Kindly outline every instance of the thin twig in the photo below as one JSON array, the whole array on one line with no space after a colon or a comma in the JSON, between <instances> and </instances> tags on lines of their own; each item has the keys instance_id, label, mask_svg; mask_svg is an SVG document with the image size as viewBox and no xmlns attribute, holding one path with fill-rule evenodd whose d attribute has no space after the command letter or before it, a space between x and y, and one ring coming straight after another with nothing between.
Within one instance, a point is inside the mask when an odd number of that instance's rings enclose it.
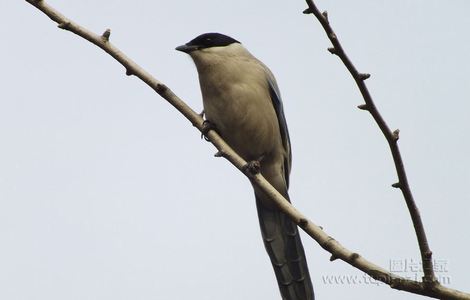
<instances>
[{"instance_id":1,"label":"thin twig","mask_svg":"<svg viewBox=\"0 0 470 300\"><path fill-rule=\"evenodd\" d=\"M438 284L430 290L423 287L421 283L395 275L376 265L357 254L345 248L333 238L325 233L321 228L310 221L296 209L260 174L253 175L245 174L250 177L251 181L270 197L278 207L326 250L331 253L332 257L340 259L365 272L377 280L387 283L393 288L436 298L457 299L470 299L470 294L447 288ZM72 32L98 46L112 56L126 68L126 74L136 76L146 83L179 111L197 128L202 132L204 130L202 117L188 106L169 89L165 85L154 78L109 42L110 30L107 30L100 36L78 25L65 17L42 0L26 0L48 16L62 28ZM206 134L210 141L218 149L217 156L223 156L241 171L245 170L246 162L226 144L220 136L214 131L210 129Z\"/></svg>"},{"instance_id":2,"label":"thin twig","mask_svg":"<svg viewBox=\"0 0 470 300\"><path fill-rule=\"evenodd\" d=\"M330 53L337 55L342 61L353 77L363 97L365 103L358 106L359 109L369 111L385 137L389 145L392 155L398 177L398 182L391 185L395 188L401 189L403 195L409 211L416 234L421 255L424 273L423 282L431 286L436 283L432 259L432 255L418 208L413 198L398 145L399 133L398 129L392 132L377 109L364 81L369 78L371 74L359 73L345 52L337 36L330 25L326 11L321 14L312 0L306 0L308 7L303 13L312 13L318 19L334 47L328 49Z\"/></svg>"}]
</instances>

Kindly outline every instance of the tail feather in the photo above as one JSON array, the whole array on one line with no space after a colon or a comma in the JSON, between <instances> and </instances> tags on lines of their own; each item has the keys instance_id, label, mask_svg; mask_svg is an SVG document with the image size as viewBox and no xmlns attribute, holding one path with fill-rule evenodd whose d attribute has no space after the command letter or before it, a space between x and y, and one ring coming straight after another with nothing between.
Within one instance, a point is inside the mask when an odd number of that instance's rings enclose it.
<instances>
[{"instance_id":1,"label":"tail feather","mask_svg":"<svg viewBox=\"0 0 470 300\"><path fill-rule=\"evenodd\" d=\"M304 251L297 227L285 214L274 208L266 206L258 195L256 195L256 202L260 226L264 244L272 263L282 297L285 300L314 300L314 295L313 288L310 277Z\"/></svg>"}]
</instances>

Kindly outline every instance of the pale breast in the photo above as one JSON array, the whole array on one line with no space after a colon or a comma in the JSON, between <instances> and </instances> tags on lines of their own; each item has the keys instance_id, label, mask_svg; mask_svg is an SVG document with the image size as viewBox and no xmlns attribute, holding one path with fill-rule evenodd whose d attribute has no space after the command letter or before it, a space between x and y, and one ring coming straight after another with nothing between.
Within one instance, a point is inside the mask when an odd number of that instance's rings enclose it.
<instances>
[{"instance_id":1,"label":"pale breast","mask_svg":"<svg viewBox=\"0 0 470 300\"><path fill-rule=\"evenodd\" d=\"M257 159L270 152L278 146L281 138L276 114L272 104L267 83L264 76L264 69L247 61L240 60L233 63L227 63L214 69L210 72L199 73L206 119L214 123L218 131L231 147L247 160Z\"/></svg>"}]
</instances>

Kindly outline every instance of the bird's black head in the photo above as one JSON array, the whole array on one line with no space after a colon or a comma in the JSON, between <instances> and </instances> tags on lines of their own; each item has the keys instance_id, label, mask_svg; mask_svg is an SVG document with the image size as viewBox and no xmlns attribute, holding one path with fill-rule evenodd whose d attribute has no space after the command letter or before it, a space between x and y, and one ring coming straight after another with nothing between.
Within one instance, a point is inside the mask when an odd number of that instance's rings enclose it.
<instances>
[{"instance_id":1,"label":"bird's black head","mask_svg":"<svg viewBox=\"0 0 470 300\"><path fill-rule=\"evenodd\" d=\"M181 51L187 53L197 50L206 48L217 47L222 47L227 46L234 43L240 43L240 42L226 35L218 33L206 33L198 36L192 40L187 43L176 48L176 50Z\"/></svg>"}]
</instances>

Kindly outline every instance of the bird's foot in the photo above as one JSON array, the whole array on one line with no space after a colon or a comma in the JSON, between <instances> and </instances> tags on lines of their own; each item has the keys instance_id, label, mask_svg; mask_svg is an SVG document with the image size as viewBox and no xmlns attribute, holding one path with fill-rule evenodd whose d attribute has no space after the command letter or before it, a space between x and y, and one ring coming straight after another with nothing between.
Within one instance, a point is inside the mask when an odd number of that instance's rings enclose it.
<instances>
[{"instance_id":1,"label":"bird's foot","mask_svg":"<svg viewBox=\"0 0 470 300\"><path fill-rule=\"evenodd\" d=\"M253 176L259 173L260 173L260 169L261 165L260 166L260 161L256 160L255 160L247 162L242 168L242 171L249 176Z\"/></svg>"},{"instance_id":2,"label":"bird's foot","mask_svg":"<svg viewBox=\"0 0 470 300\"><path fill-rule=\"evenodd\" d=\"M216 128L215 124L207 120L204 120L202 125L201 134L201 139L203 138L207 141L209 141L209 137L208 139L207 134L210 130L216 130Z\"/></svg>"}]
</instances>

